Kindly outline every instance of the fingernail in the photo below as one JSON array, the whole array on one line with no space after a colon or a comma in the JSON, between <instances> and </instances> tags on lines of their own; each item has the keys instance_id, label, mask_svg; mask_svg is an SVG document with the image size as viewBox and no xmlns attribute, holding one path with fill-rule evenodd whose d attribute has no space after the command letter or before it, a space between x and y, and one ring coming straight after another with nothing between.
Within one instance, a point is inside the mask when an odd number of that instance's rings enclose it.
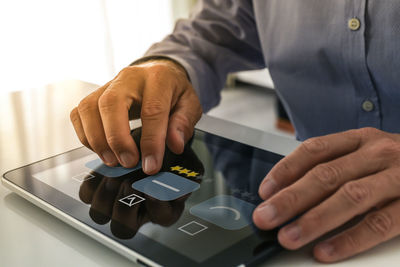
<instances>
[{"instance_id":1,"label":"fingernail","mask_svg":"<svg viewBox=\"0 0 400 267\"><path fill-rule=\"evenodd\" d=\"M283 230L284 235L292 241L297 241L300 237L300 233L301 231L299 226L297 225L292 225L285 227Z\"/></svg>"},{"instance_id":2,"label":"fingernail","mask_svg":"<svg viewBox=\"0 0 400 267\"><path fill-rule=\"evenodd\" d=\"M334 252L334 248L330 243L326 242L321 242L323 243L318 244L316 248L316 249L321 251L323 253L329 256L332 256Z\"/></svg>"},{"instance_id":3,"label":"fingernail","mask_svg":"<svg viewBox=\"0 0 400 267\"><path fill-rule=\"evenodd\" d=\"M146 156L143 163L143 169L145 173L150 173L156 169L156 164L154 156L153 156L149 155L151 156Z\"/></svg>"},{"instance_id":4,"label":"fingernail","mask_svg":"<svg viewBox=\"0 0 400 267\"><path fill-rule=\"evenodd\" d=\"M271 178L267 178L267 180L263 183L261 185L259 194L262 199L267 199L272 196L275 191L277 187L277 185L275 181Z\"/></svg>"},{"instance_id":5,"label":"fingernail","mask_svg":"<svg viewBox=\"0 0 400 267\"><path fill-rule=\"evenodd\" d=\"M132 165L134 161L134 159L133 155L127 152L123 152L125 153L121 153L120 156L121 163L124 167L128 167Z\"/></svg>"},{"instance_id":6,"label":"fingernail","mask_svg":"<svg viewBox=\"0 0 400 267\"><path fill-rule=\"evenodd\" d=\"M260 216L262 216L264 221L273 221L275 218L277 214L276 209L273 205L269 204L264 204L266 205L259 206L256 211L258 212Z\"/></svg>"},{"instance_id":7,"label":"fingernail","mask_svg":"<svg viewBox=\"0 0 400 267\"><path fill-rule=\"evenodd\" d=\"M114 164L116 159L114 155L111 151L106 151L102 153L102 157L104 161L104 163L108 165L112 165Z\"/></svg>"}]
</instances>

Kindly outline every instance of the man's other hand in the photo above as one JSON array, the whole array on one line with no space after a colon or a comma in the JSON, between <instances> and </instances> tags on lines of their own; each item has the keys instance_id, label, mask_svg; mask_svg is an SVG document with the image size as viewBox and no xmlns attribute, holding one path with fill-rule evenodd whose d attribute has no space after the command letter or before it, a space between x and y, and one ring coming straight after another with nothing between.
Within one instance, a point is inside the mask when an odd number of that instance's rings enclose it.
<instances>
[{"instance_id":1,"label":"man's other hand","mask_svg":"<svg viewBox=\"0 0 400 267\"><path fill-rule=\"evenodd\" d=\"M346 223L353 218L360 217L360 221L353 226L343 230L326 240L319 242L314 249L315 258L323 262L335 262L349 257L373 247L400 234L400 135L387 133L371 128L364 128L307 140L292 153L280 161L268 174L260 186L259 194L265 201L257 207L253 215L253 219L256 225L262 229L271 229L284 223L296 216L300 215L296 220L280 229L278 236L279 241L286 249L297 249Z\"/></svg>"},{"instance_id":2,"label":"man's other hand","mask_svg":"<svg viewBox=\"0 0 400 267\"><path fill-rule=\"evenodd\" d=\"M129 119L142 118L142 133L140 146L143 169L146 174L155 174L161 167L166 142L172 152L179 154L183 152L184 145L193 135L194 126L201 117L202 111L199 100L183 68L175 62L168 60L154 60L125 68L112 80L83 99L71 112L70 117L77 135L83 144L98 154L105 164L112 167L119 163L123 166L128 168L136 165L140 158L137 146L130 134Z\"/></svg>"}]
</instances>

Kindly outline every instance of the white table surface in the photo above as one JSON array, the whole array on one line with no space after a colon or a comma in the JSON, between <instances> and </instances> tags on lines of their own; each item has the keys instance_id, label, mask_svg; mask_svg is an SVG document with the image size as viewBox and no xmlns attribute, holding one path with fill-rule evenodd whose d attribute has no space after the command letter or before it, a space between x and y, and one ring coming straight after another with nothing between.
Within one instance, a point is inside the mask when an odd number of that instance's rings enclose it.
<instances>
[{"instance_id":1,"label":"white table surface","mask_svg":"<svg viewBox=\"0 0 400 267\"><path fill-rule=\"evenodd\" d=\"M0 95L0 173L80 146L69 120L69 111L78 103L81 98L98 86L78 81L68 81L28 92ZM4 187L0 185L0 266L131 266L135 264L78 231L13 193ZM367 252L343 262L332 265L334 266L400 266L400 238L396 238ZM264 265L273 266L316 266L323 265L313 260L311 253L311 245L298 251L284 252ZM296 144L287 139L287 143L281 149L288 151L294 148Z\"/></svg>"}]
</instances>

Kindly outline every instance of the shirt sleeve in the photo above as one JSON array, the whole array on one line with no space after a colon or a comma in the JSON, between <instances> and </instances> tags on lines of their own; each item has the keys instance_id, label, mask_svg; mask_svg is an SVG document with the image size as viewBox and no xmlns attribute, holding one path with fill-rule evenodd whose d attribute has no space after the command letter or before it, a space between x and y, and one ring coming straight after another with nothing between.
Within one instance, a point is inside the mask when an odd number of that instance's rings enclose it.
<instances>
[{"instance_id":1,"label":"shirt sleeve","mask_svg":"<svg viewBox=\"0 0 400 267\"><path fill-rule=\"evenodd\" d=\"M185 68L198 95L204 111L208 111L220 102L220 92L224 85L228 73L244 70L259 69L265 67L264 59L262 55L261 47L254 16L252 1L248 0L203 0L198 2L189 19L183 19L178 21L173 32L160 42L151 46L144 56L166 56L178 62Z\"/></svg>"}]
</instances>

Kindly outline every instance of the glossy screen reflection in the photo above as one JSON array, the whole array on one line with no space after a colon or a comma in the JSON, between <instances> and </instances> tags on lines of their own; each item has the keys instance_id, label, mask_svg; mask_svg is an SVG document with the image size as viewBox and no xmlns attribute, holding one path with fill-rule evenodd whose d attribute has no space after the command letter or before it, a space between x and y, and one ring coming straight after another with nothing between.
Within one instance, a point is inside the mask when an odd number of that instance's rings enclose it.
<instances>
[{"instance_id":1,"label":"glossy screen reflection","mask_svg":"<svg viewBox=\"0 0 400 267\"><path fill-rule=\"evenodd\" d=\"M274 236L253 235L257 232L251 221L251 214L256 205L261 201L257 194L259 184L274 164L280 160L281 156L196 130L194 138L188 143L182 155L176 155L166 149L163 165L159 175L149 177L144 174L140 166L129 171L118 169L120 176L112 175L106 177L110 170L105 171L104 166L98 165L94 154L77 159L34 174L33 176L68 195L86 204L90 220L86 223L91 225L129 246L137 246L141 234L197 262L202 262L247 238L254 247L260 248L266 239L271 240ZM137 144L140 144L140 131L136 130L133 136ZM93 168L94 161L97 165Z\"/></svg>"}]
</instances>

